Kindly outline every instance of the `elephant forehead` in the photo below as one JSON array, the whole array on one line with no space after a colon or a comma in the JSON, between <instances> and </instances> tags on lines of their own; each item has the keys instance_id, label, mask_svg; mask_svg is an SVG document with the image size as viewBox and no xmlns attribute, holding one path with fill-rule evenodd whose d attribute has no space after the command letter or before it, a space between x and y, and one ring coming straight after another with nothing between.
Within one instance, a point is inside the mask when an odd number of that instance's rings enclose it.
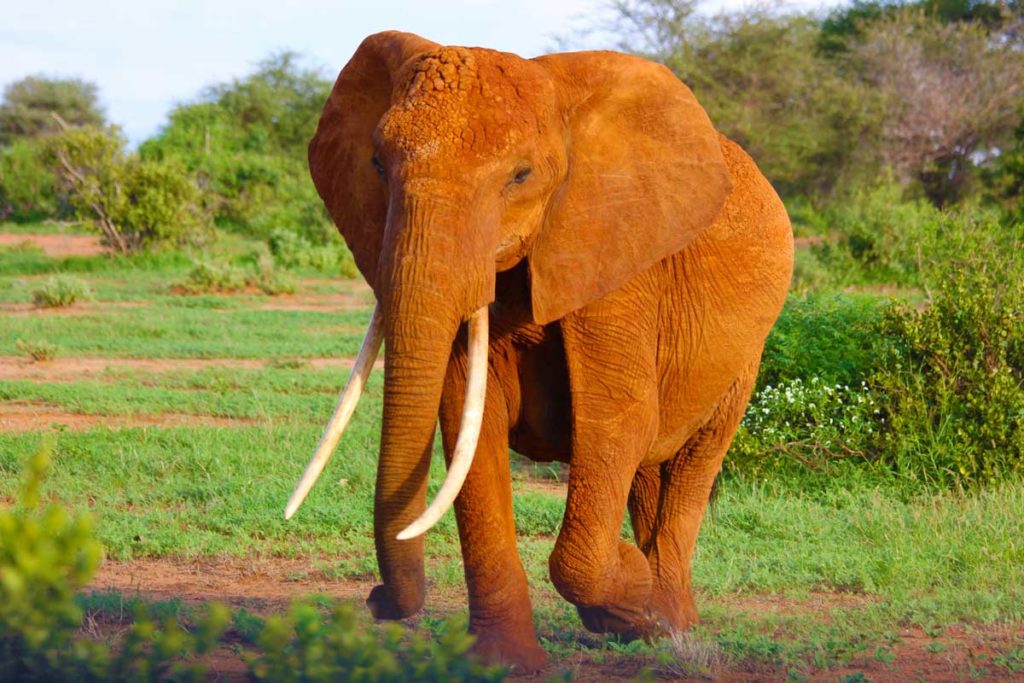
<instances>
[{"instance_id":1,"label":"elephant forehead","mask_svg":"<svg viewBox=\"0 0 1024 683\"><path fill-rule=\"evenodd\" d=\"M535 109L542 90L535 77L503 57L510 56L483 50L446 47L422 56L411 65L399 83L393 105L381 120L380 129L381 136L409 161L425 160L445 154L457 156L493 156L507 151L540 127Z\"/></svg>"}]
</instances>

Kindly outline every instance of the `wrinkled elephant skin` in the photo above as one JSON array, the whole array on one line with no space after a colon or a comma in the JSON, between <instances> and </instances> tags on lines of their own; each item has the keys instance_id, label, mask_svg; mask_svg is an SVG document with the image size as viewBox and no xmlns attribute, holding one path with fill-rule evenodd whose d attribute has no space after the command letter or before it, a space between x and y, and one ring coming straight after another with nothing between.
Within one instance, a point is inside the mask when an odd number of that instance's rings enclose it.
<instances>
[{"instance_id":1,"label":"wrinkled elephant skin","mask_svg":"<svg viewBox=\"0 0 1024 683\"><path fill-rule=\"evenodd\" d=\"M425 600L423 536L401 541L395 537L424 511L430 455L438 416L448 458L458 439L467 380L467 322L476 310L489 317L483 414L475 455L454 505L468 584L471 631L483 656L533 671L547 660L536 639L526 580L516 549L508 449L533 459L570 464L565 517L550 560L550 579L591 630L649 638L696 622L689 567L710 491L751 394L764 342L788 291L793 258L790 222L779 198L745 151L718 133L688 88L663 66L611 51L556 54L530 60L481 48L444 47L410 34L387 32L368 37L341 71L309 148L310 174L377 299L387 351L380 454L375 501L375 537L382 582L368 599L375 617L400 619L418 612ZM619 529L628 511L636 543L619 540Z\"/></svg>"}]
</instances>

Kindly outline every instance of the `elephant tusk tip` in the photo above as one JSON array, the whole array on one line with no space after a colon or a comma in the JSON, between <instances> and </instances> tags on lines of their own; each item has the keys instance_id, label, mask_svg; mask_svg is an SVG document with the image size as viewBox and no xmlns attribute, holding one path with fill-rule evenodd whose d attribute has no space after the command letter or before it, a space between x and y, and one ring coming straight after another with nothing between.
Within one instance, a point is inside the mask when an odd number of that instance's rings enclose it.
<instances>
[{"instance_id":1,"label":"elephant tusk tip","mask_svg":"<svg viewBox=\"0 0 1024 683\"><path fill-rule=\"evenodd\" d=\"M399 533L395 538L400 541L411 540L421 535L425 532L414 528L414 524Z\"/></svg>"},{"instance_id":2,"label":"elephant tusk tip","mask_svg":"<svg viewBox=\"0 0 1024 683\"><path fill-rule=\"evenodd\" d=\"M294 515L297 510L298 506L290 502L286 507L284 513L284 518L286 521L291 519Z\"/></svg>"}]
</instances>

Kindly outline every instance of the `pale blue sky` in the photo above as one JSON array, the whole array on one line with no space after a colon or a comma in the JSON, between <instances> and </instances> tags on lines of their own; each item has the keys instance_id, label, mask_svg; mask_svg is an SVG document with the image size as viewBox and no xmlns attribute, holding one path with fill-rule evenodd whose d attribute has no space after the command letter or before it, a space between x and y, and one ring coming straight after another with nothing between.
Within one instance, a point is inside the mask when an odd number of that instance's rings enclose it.
<instances>
[{"instance_id":1,"label":"pale blue sky","mask_svg":"<svg viewBox=\"0 0 1024 683\"><path fill-rule=\"evenodd\" d=\"M29 74L81 77L99 84L101 100L109 119L121 125L135 144L158 130L173 104L193 100L204 86L247 74L256 62L277 49L293 49L309 56L310 65L323 65L332 76L345 63L364 36L385 29L408 30L445 44L478 45L533 56L552 50L556 36L571 34L607 5L607 0L465 0L461 2L419 2L408 0L20 0L6 4L0 29L0 87ZM748 4L748 0L707 0L702 10L712 12ZM812 7L836 5L840 0L796 0L789 5Z\"/></svg>"}]
</instances>

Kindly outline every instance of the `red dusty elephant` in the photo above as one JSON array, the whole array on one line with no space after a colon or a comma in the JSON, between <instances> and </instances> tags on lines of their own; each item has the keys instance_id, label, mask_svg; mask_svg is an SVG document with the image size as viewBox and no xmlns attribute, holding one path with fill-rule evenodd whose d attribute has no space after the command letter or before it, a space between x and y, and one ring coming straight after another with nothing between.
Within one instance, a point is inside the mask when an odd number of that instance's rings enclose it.
<instances>
[{"instance_id":1,"label":"red dusty elephant","mask_svg":"<svg viewBox=\"0 0 1024 683\"><path fill-rule=\"evenodd\" d=\"M716 131L688 88L662 65L611 51L557 54L531 59L480 48L444 47L411 34L386 32L365 39L337 79L308 152L313 181L378 300L373 320L349 385L285 514L292 515L333 450L382 341L386 339L384 406L374 511L376 548L382 581L367 600L377 618L406 618L421 609L425 595L423 533L451 506L455 507L468 587L471 630L486 657L535 671L547 658L537 642L525 574L517 553L510 481L509 448L535 460L569 463L569 483L563 523L550 559L550 579L591 630L646 637L695 623L690 563L711 488L751 394L765 339L784 302L792 270L792 230L783 204L745 151ZM438 414L450 470L431 507L425 507L427 475ZM621 541L619 533L628 509L636 543Z\"/></svg>"}]
</instances>

